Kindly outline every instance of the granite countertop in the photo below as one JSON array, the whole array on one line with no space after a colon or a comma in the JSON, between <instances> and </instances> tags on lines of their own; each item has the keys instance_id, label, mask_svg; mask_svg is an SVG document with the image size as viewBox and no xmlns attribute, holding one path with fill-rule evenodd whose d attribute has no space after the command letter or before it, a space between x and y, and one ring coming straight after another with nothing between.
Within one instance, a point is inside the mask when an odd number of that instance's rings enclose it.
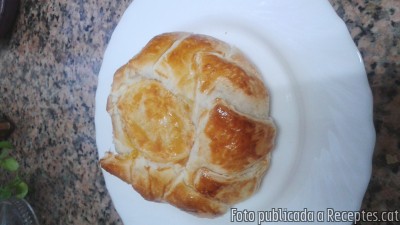
<instances>
[{"instance_id":1,"label":"granite countertop","mask_svg":"<svg viewBox=\"0 0 400 225\"><path fill-rule=\"evenodd\" d=\"M122 224L107 192L99 166L95 140L94 114L95 110L95 95L102 58L113 31L121 16L132 0L104 1L57 0L45 1L21 0L19 15L10 36L0 42L0 111L10 117L17 127L9 138L16 146L17 156L23 168L21 175L29 184L30 192L27 198L36 212L41 224ZM373 160L373 171L370 183L362 204L362 209L370 211L400 210L400 112L400 70L400 0L330 0L337 13L345 22L364 60L368 78L373 93L374 107L374 122L377 134L376 145Z\"/></svg>"}]
</instances>

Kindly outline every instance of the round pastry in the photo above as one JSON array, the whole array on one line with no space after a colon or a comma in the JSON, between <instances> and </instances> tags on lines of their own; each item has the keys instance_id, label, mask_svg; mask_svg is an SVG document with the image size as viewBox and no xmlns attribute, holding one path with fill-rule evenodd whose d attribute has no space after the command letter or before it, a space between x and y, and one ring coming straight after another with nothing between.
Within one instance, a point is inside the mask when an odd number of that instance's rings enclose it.
<instances>
[{"instance_id":1,"label":"round pastry","mask_svg":"<svg viewBox=\"0 0 400 225\"><path fill-rule=\"evenodd\" d=\"M130 184L144 199L160 202L167 202L185 211L201 216L212 217L224 214L229 207L253 195L258 189L268 167L276 133L275 126L269 116L269 94L256 67L238 49L212 37L203 35L180 32L162 34L155 37L133 58L115 73L111 92L108 98L107 110L112 118L114 142L117 153L108 152L100 161L102 168Z\"/></svg>"}]
</instances>

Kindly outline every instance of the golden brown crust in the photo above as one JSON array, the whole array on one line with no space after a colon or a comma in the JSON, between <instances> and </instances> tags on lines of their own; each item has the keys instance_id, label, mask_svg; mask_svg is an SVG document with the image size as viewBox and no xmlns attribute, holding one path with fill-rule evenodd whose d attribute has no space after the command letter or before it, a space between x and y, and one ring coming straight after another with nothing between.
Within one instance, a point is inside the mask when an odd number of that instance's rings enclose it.
<instances>
[{"instance_id":1,"label":"golden brown crust","mask_svg":"<svg viewBox=\"0 0 400 225\"><path fill-rule=\"evenodd\" d=\"M243 170L247 168L263 158L268 154L272 147L273 146L269 143L271 139L275 134L275 129L268 124L256 121L238 113L221 103L217 103L212 109L207 123L204 132L207 137L210 141L207 151L210 151L210 163L220 166L227 171L235 172Z\"/></svg>"},{"instance_id":2,"label":"golden brown crust","mask_svg":"<svg viewBox=\"0 0 400 225\"><path fill-rule=\"evenodd\" d=\"M141 52L116 72L106 108L112 119L115 146L118 154L109 153L99 161L102 168L128 183L147 200L167 202L183 210L202 216L212 217L225 213L228 207L249 197L256 192L267 169L276 134L275 127L269 116L269 95L257 70L239 50L209 36L177 32L163 34L155 37L145 46Z\"/></svg>"},{"instance_id":3,"label":"golden brown crust","mask_svg":"<svg viewBox=\"0 0 400 225\"><path fill-rule=\"evenodd\" d=\"M158 82L151 80L144 80L131 85L119 99L116 105L122 121L124 121L123 131L129 141L129 146L134 149L141 149L142 152L157 162L173 162L187 157L191 147L194 134L194 127L190 119L191 110L186 103L181 101Z\"/></svg>"},{"instance_id":4,"label":"golden brown crust","mask_svg":"<svg viewBox=\"0 0 400 225\"><path fill-rule=\"evenodd\" d=\"M263 98L266 94L266 90L262 81L258 77L249 76L245 70L235 63L214 54L207 53L205 54L201 54L198 73L200 82L200 92L209 92L215 85L216 79L226 79L232 84L234 88L239 89L249 95Z\"/></svg>"},{"instance_id":5,"label":"golden brown crust","mask_svg":"<svg viewBox=\"0 0 400 225\"><path fill-rule=\"evenodd\" d=\"M131 179L131 159L117 155L113 155L112 153L108 152L107 153L100 161L100 163L103 169L104 169L110 173L118 177L124 181L129 183Z\"/></svg>"},{"instance_id":6,"label":"golden brown crust","mask_svg":"<svg viewBox=\"0 0 400 225\"><path fill-rule=\"evenodd\" d=\"M183 183L179 183L171 189L171 192L167 193L164 199L171 204L190 213L203 217L210 217L210 215L215 216L220 215L227 210L227 205L221 202L208 198L200 193L194 190L190 187Z\"/></svg>"},{"instance_id":7,"label":"golden brown crust","mask_svg":"<svg viewBox=\"0 0 400 225\"><path fill-rule=\"evenodd\" d=\"M205 196L216 199L222 202L229 204L233 204L239 201L249 193L253 193L257 188L259 184L257 177L250 177L246 179L241 178L237 179L228 179L217 174L213 172L206 168L201 168L198 172L198 178L194 184L195 189L200 193Z\"/></svg>"},{"instance_id":8,"label":"golden brown crust","mask_svg":"<svg viewBox=\"0 0 400 225\"><path fill-rule=\"evenodd\" d=\"M159 59L172 45L177 40L182 36L182 33L168 33L160 35L159 35L155 37L142 49L141 54L136 55L129 63L129 65L135 67L135 65L145 66L146 65L154 65Z\"/></svg>"}]
</instances>

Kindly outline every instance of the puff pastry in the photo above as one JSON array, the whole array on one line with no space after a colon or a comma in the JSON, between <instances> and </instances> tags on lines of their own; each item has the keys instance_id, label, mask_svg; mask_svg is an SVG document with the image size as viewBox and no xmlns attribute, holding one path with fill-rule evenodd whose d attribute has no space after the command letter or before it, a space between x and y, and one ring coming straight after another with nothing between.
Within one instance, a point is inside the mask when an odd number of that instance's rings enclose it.
<instances>
[{"instance_id":1,"label":"puff pastry","mask_svg":"<svg viewBox=\"0 0 400 225\"><path fill-rule=\"evenodd\" d=\"M115 73L111 90L107 104L107 110L112 119L114 140L117 153L108 152L100 161L101 167L129 184L147 200L169 203L185 211L204 217L214 217L224 214L230 206L251 196L258 190L261 181L269 165L271 152L274 145L276 129L269 115L269 94L257 69L238 49L210 36L181 32L161 34L155 37L135 56Z\"/></svg>"}]
</instances>

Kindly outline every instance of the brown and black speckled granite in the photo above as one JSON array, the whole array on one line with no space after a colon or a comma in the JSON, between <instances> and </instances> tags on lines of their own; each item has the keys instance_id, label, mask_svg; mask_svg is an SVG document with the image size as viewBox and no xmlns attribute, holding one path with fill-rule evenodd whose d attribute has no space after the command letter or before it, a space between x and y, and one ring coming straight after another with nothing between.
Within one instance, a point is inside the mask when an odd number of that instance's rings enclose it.
<instances>
[{"instance_id":1,"label":"brown and black speckled granite","mask_svg":"<svg viewBox=\"0 0 400 225\"><path fill-rule=\"evenodd\" d=\"M22 177L26 179L31 189L28 199L37 213L41 224L122 224L105 189L103 177L97 163L98 156L96 150L94 121L95 93L97 85L97 77L105 49L113 31L123 12L132 0L101 1L61 0L44 1L34 0L21 0L20 13L11 36L6 40L0 41L0 111L9 116L15 123L17 128L11 137L23 167ZM400 114L398 108L400 108L400 0L329 0L346 24L363 57L374 98L374 119L377 132L377 141L373 162L373 172L370 184L361 209L376 211L400 209Z\"/></svg>"},{"instance_id":2,"label":"brown and black speckled granite","mask_svg":"<svg viewBox=\"0 0 400 225\"><path fill-rule=\"evenodd\" d=\"M130 1L97 1L93 0L85 1L58 0L54 1L22 0L18 17L11 37L0 44L0 110L11 118L16 123L16 129L11 138L16 147L23 169L22 177L26 179L31 189L28 197L42 224L121 224L120 219L115 211L104 185L104 181L98 165L95 138L94 109L97 78L105 49L113 30Z\"/></svg>"}]
</instances>

